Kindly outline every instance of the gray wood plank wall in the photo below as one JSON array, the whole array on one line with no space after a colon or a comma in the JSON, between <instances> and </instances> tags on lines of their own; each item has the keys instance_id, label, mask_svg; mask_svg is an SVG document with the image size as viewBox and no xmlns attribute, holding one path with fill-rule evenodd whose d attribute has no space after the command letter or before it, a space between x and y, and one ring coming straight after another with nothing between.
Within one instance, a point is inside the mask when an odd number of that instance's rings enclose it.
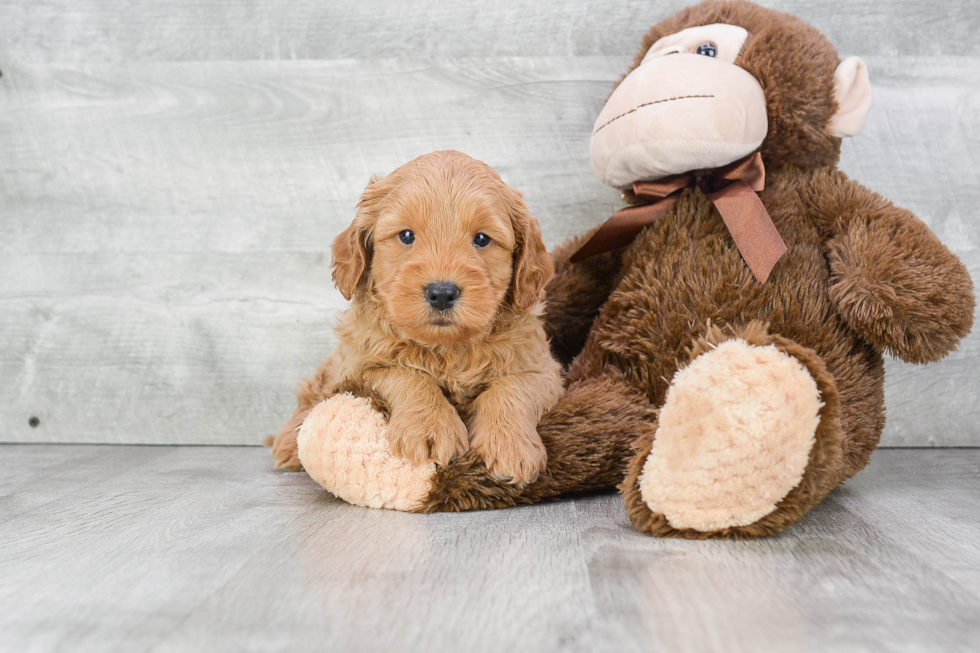
<instances>
[{"instance_id":1,"label":"gray wood plank wall","mask_svg":"<svg viewBox=\"0 0 980 653\"><path fill-rule=\"evenodd\" d=\"M295 383L323 358L333 344L332 319L345 302L330 285L328 245L352 217L353 206L368 177L430 150L455 147L487 161L526 196L551 245L592 225L619 207L617 195L592 177L587 136L613 80L622 73L648 26L687 2L535 3L368 0L354 3L191 0L182 1L6 0L0 8L0 442L256 443L291 413ZM798 14L825 32L844 54L859 54L869 63L877 99L863 134L845 143L841 167L854 178L919 214L980 278L980 39L980 8L974 0L859 1L785 0L766 4ZM889 416L886 445L980 445L980 336L973 335L943 363L921 368L889 361L887 390Z\"/></svg>"}]
</instances>

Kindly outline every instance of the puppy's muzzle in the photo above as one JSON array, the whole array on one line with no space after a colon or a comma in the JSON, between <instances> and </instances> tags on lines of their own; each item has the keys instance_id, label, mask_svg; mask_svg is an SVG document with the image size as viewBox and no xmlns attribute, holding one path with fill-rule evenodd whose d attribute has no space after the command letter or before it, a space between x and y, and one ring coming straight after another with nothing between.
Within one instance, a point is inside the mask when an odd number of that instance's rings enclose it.
<instances>
[{"instance_id":1,"label":"puppy's muzzle","mask_svg":"<svg viewBox=\"0 0 980 653\"><path fill-rule=\"evenodd\" d=\"M425 297L431 307L440 312L449 310L453 307L460 296L461 290L460 286L454 283L444 282L435 282L427 285L424 290Z\"/></svg>"}]
</instances>

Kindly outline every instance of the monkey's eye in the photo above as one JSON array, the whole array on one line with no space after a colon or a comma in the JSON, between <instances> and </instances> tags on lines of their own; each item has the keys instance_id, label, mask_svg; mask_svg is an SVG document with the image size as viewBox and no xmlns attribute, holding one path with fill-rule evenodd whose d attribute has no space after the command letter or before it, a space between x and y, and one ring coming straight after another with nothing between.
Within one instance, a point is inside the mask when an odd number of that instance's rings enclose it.
<instances>
[{"instance_id":1,"label":"monkey's eye","mask_svg":"<svg viewBox=\"0 0 980 653\"><path fill-rule=\"evenodd\" d=\"M482 232L481 232L476 234L473 240L473 245L478 248L483 248L487 246L492 242L491 238Z\"/></svg>"},{"instance_id":2,"label":"monkey's eye","mask_svg":"<svg viewBox=\"0 0 980 653\"><path fill-rule=\"evenodd\" d=\"M414 232L410 230L403 230L397 235L400 242L406 245L410 245L414 242L415 238Z\"/></svg>"},{"instance_id":3,"label":"monkey's eye","mask_svg":"<svg viewBox=\"0 0 980 653\"><path fill-rule=\"evenodd\" d=\"M702 55L712 57L717 57L717 49L715 45L709 42L707 42L700 45L697 50L695 54Z\"/></svg>"}]
</instances>

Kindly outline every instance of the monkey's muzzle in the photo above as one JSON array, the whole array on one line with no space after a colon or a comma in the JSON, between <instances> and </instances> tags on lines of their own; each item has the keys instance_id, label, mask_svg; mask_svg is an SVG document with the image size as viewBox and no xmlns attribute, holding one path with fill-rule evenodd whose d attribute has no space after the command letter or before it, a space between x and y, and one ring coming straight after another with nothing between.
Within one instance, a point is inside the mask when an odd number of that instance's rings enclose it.
<instances>
[{"instance_id":1,"label":"monkey's muzzle","mask_svg":"<svg viewBox=\"0 0 980 653\"><path fill-rule=\"evenodd\" d=\"M591 139L591 152L594 171L602 182L617 188L630 188L634 182L653 180L694 170L717 168L747 156L760 146L768 131L765 95L759 83L751 74L735 64L696 54L681 53L651 59L631 72L614 91L598 116Z\"/></svg>"}]
</instances>

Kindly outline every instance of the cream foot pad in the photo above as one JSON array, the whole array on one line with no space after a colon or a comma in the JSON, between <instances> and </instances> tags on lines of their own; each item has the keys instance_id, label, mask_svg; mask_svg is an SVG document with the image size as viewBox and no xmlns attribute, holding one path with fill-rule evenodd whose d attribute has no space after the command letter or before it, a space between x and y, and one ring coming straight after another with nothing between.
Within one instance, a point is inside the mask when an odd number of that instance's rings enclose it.
<instances>
[{"instance_id":1,"label":"cream foot pad","mask_svg":"<svg viewBox=\"0 0 980 653\"><path fill-rule=\"evenodd\" d=\"M799 361L773 346L754 346L738 339L723 342L715 349L700 356L675 376L660 414L658 430L639 482L642 498L653 512L663 514L673 528L709 531L751 524L773 511L778 503L802 480L814 442L822 404L816 382Z\"/></svg>"},{"instance_id":2,"label":"cream foot pad","mask_svg":"<svg viewBox=\"0 0 980 653\"><path fill-rule=\"evenodd\" d=\"M429 493L435 465L431 463L416 465L394 456L391 452L386 434L386 421L367 399L347 394L340 394L318 404L303 423L298 434L298 455L305 469L314 480L334 495L350 503L368 507L409 511L418 507Z\"/></svg>"}]
</instances>

